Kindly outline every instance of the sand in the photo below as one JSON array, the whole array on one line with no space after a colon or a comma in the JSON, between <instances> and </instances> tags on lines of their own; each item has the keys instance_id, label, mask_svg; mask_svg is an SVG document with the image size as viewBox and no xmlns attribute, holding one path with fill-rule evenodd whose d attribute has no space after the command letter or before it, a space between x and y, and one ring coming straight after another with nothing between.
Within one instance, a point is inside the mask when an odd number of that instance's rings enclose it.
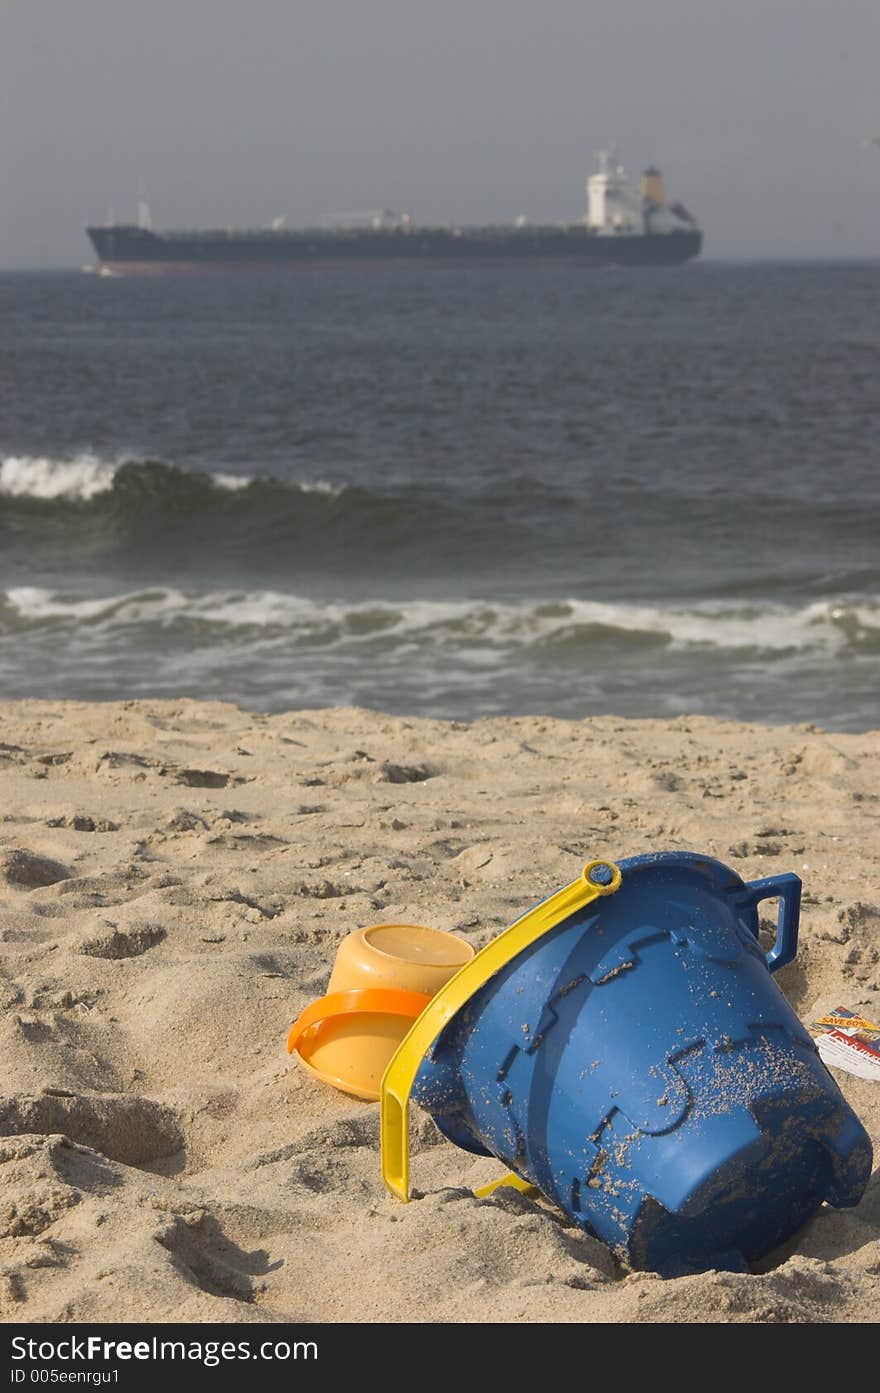
<instances>
[{"instance_id":1,"label":"sand","mask_svg":"<svg viewBox=\"0 0 880 1393\"><path fill-rule=\"evenodd\" d=\"M420 1198L404 1207L384 1193L379 1176L377 1107L331 1090L288 1063L283 1044L289 1021L325 987L337 941L354 927L402 919L457 931L479 946L545 893L575 876L586 859L684 847L720 856L748 878L794 869L805 881L801 955L778 979L803 1020L843 1002L875 1018L880 1008L880 822L880 735L828 735L812 727L770 729L699 718L661 721L501 719L468 724L407 720L350 710L258 716L216 702L128 702L104 705L27 701L0 706L0 991L3 1071L0 1104L0 1314L5 1321L183 1320L828 1321L876 1319L880 1311L880 1172L856 1211L825 1210L759 1274L713 1273L671 1280L623 1271L602 1245L567 1225L556 1210L508 1190L478 1201L470 1188L498 1176L499 1165L452 1148L422 1114L414 1130L413 1178ZM839 1073L836 1078L880 1148L880 1086Z\"/></svg>"}]
</instances>

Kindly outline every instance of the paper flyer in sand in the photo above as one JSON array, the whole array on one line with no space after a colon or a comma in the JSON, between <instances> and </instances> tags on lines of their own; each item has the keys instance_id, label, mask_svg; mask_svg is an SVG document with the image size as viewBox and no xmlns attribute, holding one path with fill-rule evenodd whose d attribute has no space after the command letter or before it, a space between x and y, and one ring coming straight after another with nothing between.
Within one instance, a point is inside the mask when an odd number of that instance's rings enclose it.
<instances>
[{"instance_id":1,"label":"paper flyer in sand","mask_svg":"<svg viewBox=\"0 0 880 1393\"><path fill-rule=\"evenodd\" d=\"M858 1077L874 1081L880 1081L880 1025L871 1022L849 1008L841 1006L814 1021L814 1028L820 1031L816 1041L820 1056L827 1065L842 1069Z\"/></svg>"}]
</instances>

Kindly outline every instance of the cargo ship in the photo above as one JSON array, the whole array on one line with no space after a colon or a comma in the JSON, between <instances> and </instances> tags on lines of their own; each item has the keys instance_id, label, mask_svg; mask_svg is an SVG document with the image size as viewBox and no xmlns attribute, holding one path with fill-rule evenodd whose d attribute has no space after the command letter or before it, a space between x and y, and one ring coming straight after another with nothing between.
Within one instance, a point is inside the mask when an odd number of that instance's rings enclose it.
<instances>
[{"instance_id":1,"label":"cargo ship","mask_svg":"<svg viewBox=\"0 0 880 1393\"><path fill-rule=\"evenodd\" d=\"M146 197L140 199L137 223L119 225L111 217L106 224L85 229L98 257L98 270L104 274L151 274L288 269L516 266L632 266L680 264L699 255L703 234L694 217L679 203L668 203L661 173L652 166L643 173L639 190L634 189L612 150L600 152L598 171L586 180L586 216L572 223L536 224L521 216L508 226L418 226L410 215L383 211L344 216L317 227L291 228L280 218L267 227L154 231Z\"/></svg>"}]
</instances>

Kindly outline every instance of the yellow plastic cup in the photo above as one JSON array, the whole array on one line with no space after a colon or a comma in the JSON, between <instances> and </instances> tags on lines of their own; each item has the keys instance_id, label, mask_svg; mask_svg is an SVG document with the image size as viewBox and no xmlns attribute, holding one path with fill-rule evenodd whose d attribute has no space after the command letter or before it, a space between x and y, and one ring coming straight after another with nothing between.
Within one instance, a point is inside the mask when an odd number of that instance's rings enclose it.
<instances>
[{"instance_id":1,"label":"yellow plastic cup","mask_svg":"<svg viewBox=\"0 0 880 1393\"><path fill-rule=\"evenodd\" d=\"M378 1100L381 1080L386 1068L412 1024L436 992L475 955L471 945L454 934L422 926L385 924L354 931L340 943L326 996L308 1006L293 1025L288 1038L288 1052L293 1053L302 1067L323 1081L364 1100Z\"/></svg>"},{"instance_id":2,"label":"yellow plastic cup","mask_svg":"<svg viewBox=\"0 0 880 1393\"><path fill-rule=\"evenodd\" d=\"M353 931L340 944L328 986L328 992L360 988L393 988L433 996L475 954L471 945L454 934L422 926L403 924L382 924Z\"/></svg>"}]
</instances>

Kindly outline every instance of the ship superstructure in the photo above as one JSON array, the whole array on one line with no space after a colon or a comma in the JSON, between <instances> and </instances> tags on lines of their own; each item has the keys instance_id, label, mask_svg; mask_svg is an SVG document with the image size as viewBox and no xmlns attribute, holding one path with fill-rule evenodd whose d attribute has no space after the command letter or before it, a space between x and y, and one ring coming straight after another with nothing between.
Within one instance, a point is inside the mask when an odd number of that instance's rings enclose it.
<instances>
[{"instance_id":1,"label":"ship superstructure","mask_svg":"<svg viewBox=\"0 0 880 1393\"><path fill-rule=\"evenodd\" d=\"M656 167L650 166L643 172L639 193L633 189L613 147L599 152L599 170L586 180L587 206L586 230L598 235L666 235L676 232L696 229L695 218L679 203L670 205L667 200L663 176Z\"/></svg>"}]
</instances>

